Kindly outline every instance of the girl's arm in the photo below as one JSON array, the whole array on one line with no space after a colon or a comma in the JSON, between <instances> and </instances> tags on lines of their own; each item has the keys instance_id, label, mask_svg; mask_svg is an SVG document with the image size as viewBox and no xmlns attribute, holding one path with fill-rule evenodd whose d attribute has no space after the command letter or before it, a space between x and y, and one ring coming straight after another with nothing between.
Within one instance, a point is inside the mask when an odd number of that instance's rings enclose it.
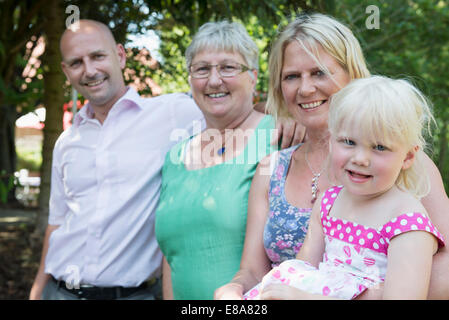
<instances>
[{"instance_id":1,"label":"girl's arm","mask_svg":"<svg viewBox=\"0 0 449 320\"><path fill-rule=\"evenodd\" d=\"M163 257L162 272L162 289L163 299L166 300L173 300L174 298L172 285L171 276L171 269L165 257Z\"/></svg>"},{"instance_id":2,"label":"girl's arm","mask_svg":"<svg viewBox=\"0 0 449 320\"><path fill-rule=\"evenodd\" d=\"M248 206L247 227L242 257L239 271L235 275L231 282L217 289L214 294L214 299L243 299L243 294L261 281L262 277L271 270L271 264L265 252L263 241L263 234L266 220L269 210L268 195L270 176L269 168L270 156L266 156L259 164L254 175L249 193Z\"/></svg>"},{"instance_id":3,"label":"girl's arm","mask_svg":"<svg viewBox=\"0 0 449 320\"><path fill-rule=\"evenodd\" d=\"M296 257L297 259L309 262L314 266L318 267L319 263L322 261L325 248L324 234L321 222L321 197L318 197L320 201L316 201L313 207L306 236L303 244L301 248Z\"/></svg>"},{"instance_id":4,"label":"girl's arm","mask_svg":"<svg viewBox=\"0 0 449 320\"><path fill-rule=\"evenodd\" d=\"M383 299L426 299L428 294L432 265L432 258L437 249L437 243L436 239L431 233L424 231L410 231L398 235L390 241L388 252L388 264L383 293Z\"/></svg>"}]
</instances>

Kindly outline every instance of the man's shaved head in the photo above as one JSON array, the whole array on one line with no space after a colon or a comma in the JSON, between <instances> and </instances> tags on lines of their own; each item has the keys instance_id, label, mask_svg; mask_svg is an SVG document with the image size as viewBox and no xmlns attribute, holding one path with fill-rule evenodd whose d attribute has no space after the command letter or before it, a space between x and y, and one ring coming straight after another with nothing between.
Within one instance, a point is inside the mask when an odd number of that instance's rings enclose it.
<instances>
[{"instance_id":1,"label":"man's shaved head","mask_svg":"<svg viewBox=\"0 0 449 320\"><path fill-rule=\"evenodd\" d=\"M112 47L116 47L116 42L112 33L110 29L104 24L98 21L86 19L79 20L79 25L73 24L72 23L71 27L67 28L63 33L60 40L60 48L63 60L65 59L63 50L62 50L64 42L65 42L73 36L80 33L92 34L93 33L100 33L102 38L106 40Z\"/></svg>"}]
</instances>

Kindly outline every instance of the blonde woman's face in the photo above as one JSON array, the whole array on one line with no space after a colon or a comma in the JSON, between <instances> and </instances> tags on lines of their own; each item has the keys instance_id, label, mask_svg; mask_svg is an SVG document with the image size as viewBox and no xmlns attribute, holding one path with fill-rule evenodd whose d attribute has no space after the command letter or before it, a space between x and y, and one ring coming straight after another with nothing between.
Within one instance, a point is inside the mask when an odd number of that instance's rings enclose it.
<instances>
[{"instance_id":1,"label":"blonde woman's face","mask_svg":"<svg viewBox=\"0 0 449 320\"><path fill-rule=\"evenodd\" d=\"M295 119L309 129L316 128L327 129L327 122L329 107L329 98L350 82L350 78L348 74L332 56L327 53L319 44L318 49L319 63L305 51L303 47L297 41L293 41L285 48L284 55L284 61L281 73L281 86L283 97L289 112ZM327 74L323 69L323 66L331 73Z\"/></svg>"}]
</instances>

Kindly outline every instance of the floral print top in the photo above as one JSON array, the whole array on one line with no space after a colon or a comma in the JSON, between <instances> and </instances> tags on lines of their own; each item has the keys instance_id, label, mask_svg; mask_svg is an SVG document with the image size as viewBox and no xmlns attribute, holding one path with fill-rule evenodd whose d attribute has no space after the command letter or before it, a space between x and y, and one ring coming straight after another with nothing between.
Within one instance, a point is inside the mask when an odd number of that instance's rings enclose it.
<instances>
[{"instance_id":1,"label":"floral print top","mask_svg":"<svg viewBox=\"0 0 449 320\"><path fill-rule=\"evenodd\" d=\"M303 243L307 230L312 208L298 208L288 203L285 194L285 182L291 159L293 152L302 145L300 144L272 154L272 161L276 160L271 176L269 188L269 212L264 230L263 238L265 250L268 257L272 262L272 266L277 266L283 261L295 258Z\"/></svg>"}]
</instances>

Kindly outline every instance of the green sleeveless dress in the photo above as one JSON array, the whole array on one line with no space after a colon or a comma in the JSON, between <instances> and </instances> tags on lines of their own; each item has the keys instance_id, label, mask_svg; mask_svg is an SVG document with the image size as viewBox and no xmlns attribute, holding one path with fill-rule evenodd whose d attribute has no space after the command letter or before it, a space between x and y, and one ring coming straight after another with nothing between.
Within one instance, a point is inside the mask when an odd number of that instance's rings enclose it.
<instances>
[{"instance_id":1,"label":"green sleeveless dress","mask_svg":"<svg viewBox=\"0 0 449 320\"><path fill-rule=\"evenodd\" d=\"M183 160L185 147L189 139L179 143L167 154L163 169L162 187L159 206L156 212L156 234L160 247L170 266L174 298L185 300L189 299L196 300L212 299L215 289L229 282L239 269L246 229L248 195L252 179L259 161L277 148L270 145L271 131L274 127L274 119L267 114L259 123L255 132L249 140L244 152L230 161L210 167L197 170L186 170Z\"/></svg>"}]
</instances>

